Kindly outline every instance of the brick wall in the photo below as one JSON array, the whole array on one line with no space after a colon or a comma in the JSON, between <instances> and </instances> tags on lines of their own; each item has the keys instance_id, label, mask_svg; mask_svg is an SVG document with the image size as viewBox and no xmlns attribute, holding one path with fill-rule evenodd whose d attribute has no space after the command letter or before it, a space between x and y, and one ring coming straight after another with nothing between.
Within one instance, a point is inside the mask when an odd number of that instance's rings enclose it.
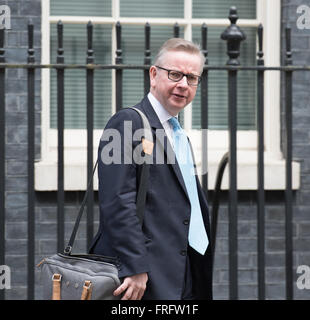
<instances>
[{"instance_id":1,"label":"brick wall","mask_svg":"<svg viewBox=\"0 0 310 320\"><path fill-rule=\"evenodd\" d=\"M6 291L6 299L27 299L27 269L27 117L26 74L25 70L9 69L6 76L6 177L6 264L11 267L12 277L11 281L12 289ZM309 140L310 108L308 88L310 73L302 72L294 74L293 101L294 158L301 161L301 189L294 193L294 223L293 227L294 243L294 267L303 264L310 265L310 199L308 195L310 186L310 147ZM285 223L284 192L266 192L266 298L271 299L285 299ZM238 225L239 239L238 245L239 269L239 299L257 299L257 233L255 192L240 192L239 197ZM27 57L27 34L26 25L30 17L35 25L35 39L36 61L40 61L41 41L40 25L41 15L41 0L7 0L0 3L10 5L12 15L11 28L7 33L6 46L6 57L8 62L25 62ZM41 258L56 252L57 225L56 216L57 192L36 192L35 223L35 245L36 261L39 262ZM220 207L214 278L214 299L228 299L228 243L227 194L223 192L223 200ZM296 29L296 7L308 1L283 1L282 14L282 27L289 23L293 29L292 42L294 64L310 64L310 31ZM65 222L66 238L69 236L83 193L77 192L66 192ZM36 71L36 138L37 148L36 157L39 158L40 126L40 72ZM77 242L77 250L86 251L86 241L85 222L83 221ZM294 281L295 299L310 299L310 290L298 290ZM36 271L36 300L41 298L40 276ZM98 207L96 201L95 212L97 222Z\"/></svg>"},{"instance_id":2,"label":"brick wall","mask_svg":"<svg viewBox=\"0 0 310 320\"><path fill-rule=\"evenodd\" d=\"M5 244L6 250L6 263L11 269L11 283L12 289L6 291L6 299L26 299L27 269L27 151L27 78L27 74L25 70L19 69L8 69L6 75L6 182L6 221L5 232L6 240ZM11 29L6 32L5 46L6 50L5 54L7 62L18 62L23 63L27 61L27 28L28 20L31 19L34 24L34 44L36 52L35 57L36 61L40 61L41 23L41 1L35 0L30 1L10 0L5 1L1 1L1 4L8 4L11 10ZM40 140L40 72L36 72L36 136L37 143Z\"/></svg>"},{"instance_id":3,"label":"brick wall","mask_svg":"<svg viewBox=\"0 0 310 320\"><path fill-rule=\"evenodd\" d=\"M297 276L296 269L299 265L310 265L310 199L309 195L310 143L309 127L310 121L309 85L310 77L310 72L295 72L293 78L293 159L301 163L301 188L294 193L293 215L294 283L294 299L310 299L310 290L301 290L297 288L296 283ZM266 255L266 299L285 299L285 221L284 192L266 192L265 243ZM256 236L257 232L255 194L251 192L240 192L239 197L238 225L239 239L238 243L239 273L239 299L256 299L258 295L257 290L257 243ZM282 40L282 58L285 52L284 28L289 25L292 30L293 65L310 65L310 29L299 30L296 25L297 18L301 15L296 12L298 6L303 4L310 6L310 2L303 0L282 0L282 22L281 26ZM227 204L221 208L219 215L219 226L216 251L214 279L214 293L216 299L228 299L228 237ZM282 92L281 97L282 111L284 106L284 83L282 78ZM285 117L282 112L282 124Z\"/></svg>"},{"instance_id":4,"label":"brick wall","mask_svg":"<svg viewBox=\"0 0 310 320\"><path fill-rule=\"evenodd\" d=\"M309 90L310 72L295 72L293 78L293 155L296 160L300 161L301 167L301 187L295 195L294 211L293 215L295 232L294 237L294 263L296 268L300 265L310 265L310 199L309 195L310 189L309 179L310 165L310 137L309 133L310 115ZM300 65L310 65L310 29L299 29L296 24L297 19L301 15L296 12L299 5L306 5L310 8L310 1L295 0L291 1L285 0L282 5L282 27L289 25L292 30L292 49L293 64ZM310 299L310 290L298 290L296 284L294 284L296 299ZM298 275L295 273L297 279Z\"/></svg>"}]
</instances>

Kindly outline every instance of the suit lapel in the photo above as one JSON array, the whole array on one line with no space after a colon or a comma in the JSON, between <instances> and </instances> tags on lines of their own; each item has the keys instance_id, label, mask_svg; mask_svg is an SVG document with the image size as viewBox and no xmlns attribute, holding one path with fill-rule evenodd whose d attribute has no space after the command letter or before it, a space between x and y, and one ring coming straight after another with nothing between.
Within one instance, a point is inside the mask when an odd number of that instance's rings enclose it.
<instances>
[{"instance_id":1,"label":"suit lapel","mask_svg":"<svg viewBox=\"0 0 310 320\"><path fill-rule=\"evenodd\" d=\"M159 129L165 130L164 129L156 113L150 103L147 97L142 100L142 104L141 106L149 121L153 131L155 138L156 144L158 144L162 150L163 150L167 157L167 163L172 166L172 168L177 178L177 179L181 186L187 197L188 198L186 187L184 182L183 177L178 164L172 147L168 138L165 133L164 139L165 143L160 139L156 139L156 130Z\"/></svg>"}]
</instances>

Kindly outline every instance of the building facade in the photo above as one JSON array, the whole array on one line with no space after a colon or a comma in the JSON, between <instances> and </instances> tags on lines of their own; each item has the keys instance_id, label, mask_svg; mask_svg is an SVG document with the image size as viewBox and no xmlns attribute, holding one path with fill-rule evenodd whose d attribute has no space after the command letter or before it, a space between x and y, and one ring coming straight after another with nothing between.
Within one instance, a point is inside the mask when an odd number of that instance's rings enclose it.
<instances>
[{"instance_id":1,"label":"building facade","mask_svg":"<svg viewBox=\"0 0 310 320\"><path fill-rule=\"evenodd\" d=\"M35 62L45 64L55 63L57 54L57 38L56 25L60 19L64 25L64 55L66 63L82 64L86 63L86 24L90 19L95 27L93 35L95 62L102 64L114 64L116 48L115 27L118 20L122 26L122 36L123 62L129 64L143 64L144 54L144 25L148 21L151 27L151 59L163 40L173 36L173 28L178 22L180 37L200 42L200 27L204 22L208 27L208 59L210 65L223 65L227 62L226 43L219 37L229 23L227 19L230 6L236 5L239 17L238 24L248 37L241 45L240 65L255 65L257 48L256 29L261 22L264 27L264 57L266 66L277 66L284 63L285 53L285 26L291 26L293 65L310 65L310 4L305 0L202 1L196 0L158 1L152 5L152 1L131 1L130 7L125 0L88 1L86 6L82 1L30 0L3 0L1 4L10 6L10 29L5 30L5 58L7 63L26 63L28 44L27 24L30 18L34 25ZM11 268L11 289L5 289L5 299L27 299L27 248L28 182L27 165L27 72L25 68L6 68L5 107L5 264ZM265 273L266 299L285 299L285 175L283 142L285 94L284 75L277 71L265 73L265 168L266 172L265 239ZM256 86L255 73L246 70L238 83L238 147L240 151L238 170L238 299L257 299L257 246L256 161L256 133L255 102ZM57 144L56 73L50 68L35 71L35 252L35 261L57 252ZM306 71L295 71L293 75L293 229L294 299L310 299L310 289L297 287L297 267L303 265L310 266L310 202L308 193L310 189L310 139L308 128L310 121L310 110L308 85L310 73ZM85 75L85 70L66 71L65 94L65 240L69 237L86 185ZM209 196L212 203L214 181L219 161L227 148L227 78L223 73L210 71L209 84ZM228 183L225 175L220 205L215 258L214 281L214 299L229 299L228 248ZM105 123L116 107L114 71L96 72L94 96L95 119L94 126L94 156L96 156L96 146ZM123 106L133 105L143 97L143 74L139 71L128 71L123 74ZM199 158L201 153L197 131L200 127L200 92L191 107L182 114L183 125L190 133ZM76 244L76 251L86 251L86 223L83 219ZM41 299L40 272L35 271L35 299ZM95 214L94 233L98 224L98 200L95 192Z\"/></svg>"}]
</instances>

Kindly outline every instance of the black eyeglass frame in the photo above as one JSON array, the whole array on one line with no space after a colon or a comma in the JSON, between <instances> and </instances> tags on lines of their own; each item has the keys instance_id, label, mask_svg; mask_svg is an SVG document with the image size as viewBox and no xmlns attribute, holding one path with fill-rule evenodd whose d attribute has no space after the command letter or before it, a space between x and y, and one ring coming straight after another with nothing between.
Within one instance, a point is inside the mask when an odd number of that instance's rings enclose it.
<instances>
[{"instance_id":1,"label":"black eyeglass frame","mask_svg":"<svg viewBox=\"0 0 310 320\"><path fill-rule=\"evenodd\" d=\"M198 86L200 84L202 77L197 75L191 74L186 74L182 72L181 71L168 69L155 65L155 67L164 70L168 72L168 78L168 79L175 82L178 82L182 80L185 75L188 85L193 86ZM172 79L169 76L170 76L170 72L173 72L171 71L178 73L183 76L178 80ZM196 84L190 84L188 78L188 76L193 76L198 78L198 83Z\"/></svg>"}]
</instances>

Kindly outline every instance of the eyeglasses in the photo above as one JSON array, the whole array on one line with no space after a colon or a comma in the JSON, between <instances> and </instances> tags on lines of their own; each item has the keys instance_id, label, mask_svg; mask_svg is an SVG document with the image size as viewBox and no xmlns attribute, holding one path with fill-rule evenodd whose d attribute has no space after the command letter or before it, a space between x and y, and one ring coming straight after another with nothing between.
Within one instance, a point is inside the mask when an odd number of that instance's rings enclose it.
<instances>
[{"instance_id":1,"label":"eyeglasses","mask_svg":"<svg viewBox=\"0 0 310 320\"><path fill-rule=\"evenodd\" d=\"M174 70L170 70L159 66L155 66L158 68L164 70L168 72L168 79L173 80L171 81L177 82L181 80L184 76L188 79L187 80L188 85L193 86L198 86L201 81L201 77L197 75L191 74L184 74L183 72Z\"/></svg>"}]
</instances>

